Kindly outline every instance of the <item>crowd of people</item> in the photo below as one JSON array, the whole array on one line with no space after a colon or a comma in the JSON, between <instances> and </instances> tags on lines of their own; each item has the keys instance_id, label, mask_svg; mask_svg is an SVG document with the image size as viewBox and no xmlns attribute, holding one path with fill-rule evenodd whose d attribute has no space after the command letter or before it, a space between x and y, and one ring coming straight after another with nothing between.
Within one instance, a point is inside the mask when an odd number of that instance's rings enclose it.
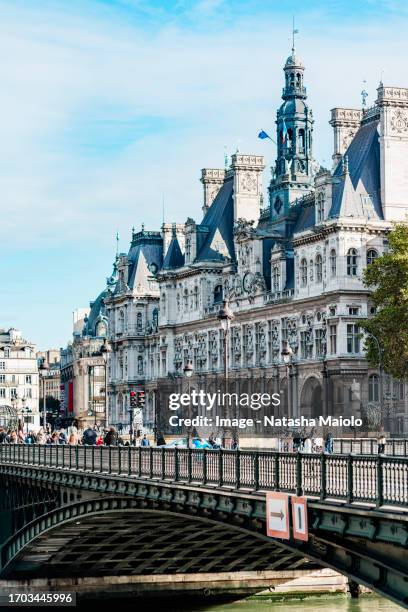
<instances>
[{"instance_id":1,"label":"crowd of people","mask_svg":"<svg viewBox=\"0 0 408 612\"><path fill-rule=\"evenodd\" d=\"M56 445L60 444L77 445L115 446L120 445L128 445L118 433L115 427L111 426L105 430L96 426L88 428L81 432L74 425L64 429L65 428L52 429L49 425L45 428L41 427L37 432L31 431L24 432L22 429L7 429L0 426L0 444L39 444Z\"/></svg>"}]
</instances>

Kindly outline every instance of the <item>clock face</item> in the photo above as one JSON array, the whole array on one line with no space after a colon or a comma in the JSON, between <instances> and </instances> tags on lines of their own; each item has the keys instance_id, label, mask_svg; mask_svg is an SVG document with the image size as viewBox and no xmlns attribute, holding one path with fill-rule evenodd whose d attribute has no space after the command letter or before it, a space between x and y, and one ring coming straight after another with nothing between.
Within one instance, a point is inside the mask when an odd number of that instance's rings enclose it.
<instances>
[{"instance_id":1,"label":"clock face","mask_svg":"<svg viewBox=\"0 0 408 612\"><path fill-rule=\"evenodd\" d=\"M247 292L249 292L251 289L252 284L253 280L253 276L252 273L248 272L244 275L243 280L243 289Z\"/></svg>"}]
</instances>

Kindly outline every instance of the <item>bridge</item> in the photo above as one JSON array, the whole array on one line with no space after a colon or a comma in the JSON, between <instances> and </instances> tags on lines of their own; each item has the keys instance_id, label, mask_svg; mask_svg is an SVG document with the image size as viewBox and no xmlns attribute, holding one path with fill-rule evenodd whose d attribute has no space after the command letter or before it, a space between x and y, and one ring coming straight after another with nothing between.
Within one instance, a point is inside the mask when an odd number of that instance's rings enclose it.
<instances>
[{"instance_id":1,"label":"bridge","mask_svg":"<svg viewBox=\"0 0 408 612\"><path fill-rule=\"evenodd\" d=\"M4 532L0 535L0 578L18 580L71 577L79 582L89 577L153 577L201 575L204 582L217 575L240 572L253 572L271 581L272 572L292 572L320 567L331 568L403 606L408 608L408 459L402 456L348 455L314 455L260 451L240 451L50 445L0 445L0 524ZM304 542L295 539L283 540L266 536L266 494L269 490L308 497L309 540ZM252 587L260 590L261 582Z\"/></svg>"}]
</instances>

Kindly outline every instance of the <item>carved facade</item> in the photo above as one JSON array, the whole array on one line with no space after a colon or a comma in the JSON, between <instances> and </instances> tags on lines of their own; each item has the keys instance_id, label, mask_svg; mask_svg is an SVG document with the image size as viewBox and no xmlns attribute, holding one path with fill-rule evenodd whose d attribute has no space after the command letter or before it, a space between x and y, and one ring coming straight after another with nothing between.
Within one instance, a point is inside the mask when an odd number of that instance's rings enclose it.
<instances>
[{"instance_id":1,"label":"carved facade","mask_svg":"<svg viewBox=\"0 0 408 612\"><path fill-rule=\"evenodd\" d=\"M363 269L387 248L387 235L393 221L402 219L408 210L408 89L379 87L377 104L369 110L333 109L331 120L334 132L333 172L317 166L312 155L313 117L307 102L303 64L293 51L286 63L283 102L277 113L277 158L269 185L269 206L262 209L262 179L264 164L262 156L234 154L228 169L204 169L201 178L204 190L203 219L200 224L189 218L186 224L163 225L161 232L144 232L133 237L130 253L119 260L119 283L106 302L109 318L109 335L113 345L109 385L111 420L125 419L129 392L136 384L144 387L148 393L143 425L148 429L157 426L157 387L169 377L183 382L183 368L190 361L195 371L190 384L202 387L208 374L222 374L224 361L222 335L216 315L226 297L235 316L230 331L228 362L232 384L245 386L252 380L269 392L282 391L281 414L308 415L367 415L373 406L382 403L385 422L393 432L408 432L405 383L384 378L384 398L379 398L379 373L367 366L359 324L372 313L369 294L361 282ZM294 354L289 370L282 362L282 342L287 340Z\"/></svg>"}]
</instances>

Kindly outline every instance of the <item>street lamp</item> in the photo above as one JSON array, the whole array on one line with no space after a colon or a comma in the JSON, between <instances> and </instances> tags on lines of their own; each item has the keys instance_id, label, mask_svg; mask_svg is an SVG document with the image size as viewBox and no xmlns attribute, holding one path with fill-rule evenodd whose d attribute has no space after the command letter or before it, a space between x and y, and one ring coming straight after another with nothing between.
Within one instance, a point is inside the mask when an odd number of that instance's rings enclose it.
<instances>
[{"instance_id":1,"label":"street lamp","mask_svg":"<svg viewBox=\"0 0 408 612\"><path fill-rule=\"evenodd\" d=\"M293 403L291 385L291 370L293 363L293 351L288 341L286 339L282 344L281 356L283 361L286 366L287 372L287 377L288 399L288 412L291 413L293 412L293 408L292 403ZM288 416L295 416L292 414L288 414Z\"/></svg>"},{"instance_id":2,"label":"street lamp","mask_svg":"<svg viewBox=\"0 0 408 612\"><path fill-rule=\"evenodd\" d=\"M224 369L225 391L227 394L228 368L228 361L229 339L229 335L231 324L234 318L233 312L230 310L228 299L224 299L222 307L218 313L217 318L223 331L224 359ZM224 439L223 444L225 447L225 442L226 434L224 430ZM236 413L238 410L238 403L236 403ZM236 437L238 434L238 428L236 431ZM237 445L239 441L236 439Z\"/></svg>"},{"instance_id":3,"label":"street lamp","mask_svg":"<svg viewBox=\"0 0 408 612\"><path fill-rule=\"evenodd\" d=\"M108 409L108 371L107 367L109 354L111 351L111 347L106 337L100 350L101 354L104 361L105 377L105 425L107 428L109 424Z\"/></svg>"},{"instance_id":4,"label":"street lamp","mask_svg":"<svg viewBox=\"0 0 408 612\"><path fill-rule=\"evenodd\" d=\"M187 392L190 397L190 378L192 377L194 370L193 366L191 362L192 361L188 361L184 367L183 372L187 379ZM191 427L187 427L187 448L190 448L190 439Z\"/></svg>"}]
</instances>

